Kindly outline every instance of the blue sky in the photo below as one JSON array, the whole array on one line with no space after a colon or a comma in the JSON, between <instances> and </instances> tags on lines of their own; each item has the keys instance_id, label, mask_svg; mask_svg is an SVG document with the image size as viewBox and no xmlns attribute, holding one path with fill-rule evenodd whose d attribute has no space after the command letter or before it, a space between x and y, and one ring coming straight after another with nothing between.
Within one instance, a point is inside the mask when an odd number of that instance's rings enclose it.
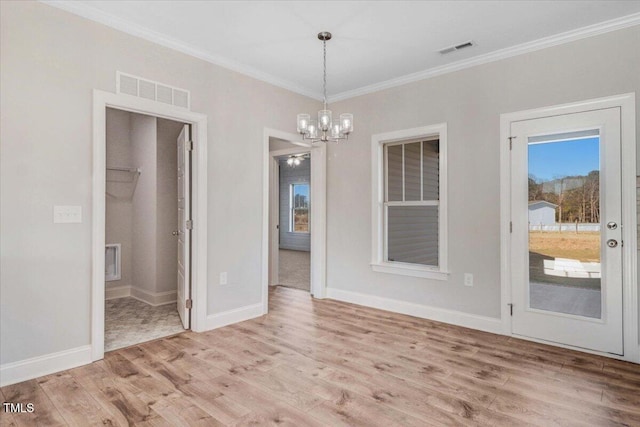
<instances>
[{"instance_id":1,"label":"blue sky","mask_svg":"<svg viewBox=\"0 0 640 427\"><path fill-rule=\"evenodd\" d=\"M295 194L299 194L307 197L308 199L309 193L309 186L307 185L296 185L295 190Z\"/></svg>"},{"instance_id":2,"label":"blue sky","mask_svg":"<svg viewBox=\"0 0 640 427\"><path fill-rule=\"evenodd\" d=\"M308 207L309 199L309 184L294 184L294 193L292 201L296 205L295 207L301 208ZM298 198L302 195L303 199Z\"/></svg>"},{"instance_id":3,"label":"blue sky","mask_svg":"<svg viewBox=\"0 0 640 427\"><path fill-rule=\"evenodd\" d=\"M595 137L577 140L552 143L532 144L528 146L528 160L529 174L534 176L539 180L551 180L555 178L563 176L586 175L591 171L600 169L599 162L599 137Z\"/></svg>"}]
</instances>

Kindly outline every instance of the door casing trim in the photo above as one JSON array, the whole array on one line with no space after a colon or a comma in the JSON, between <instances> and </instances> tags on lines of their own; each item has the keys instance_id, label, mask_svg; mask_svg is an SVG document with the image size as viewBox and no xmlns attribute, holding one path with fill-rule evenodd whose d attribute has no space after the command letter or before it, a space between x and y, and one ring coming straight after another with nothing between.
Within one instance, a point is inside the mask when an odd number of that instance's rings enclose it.
<instances>
[{"instance_id":1,"label":"door casing trim","mask_svg":"<svg viewBox=\"0 0 640 427\"><path fill-rule=\"evenodd\" d=\"M192 125L192 138L194 142L192 169L192 218L194 225L192 232L191 277L191 297L193 301L191 312L191 330L199 332L206 330L207 307L207 127L207 116L177 107L123 94L116 94L95 89L93 93L93 140L92 225L92 267L91 290L91 360L95 361L104 358L105 296L104 258L106 207L105 195L106 187L106 108L110 108L178 121Z\"/></svg>"},{"instance_id":2,"label":"door casing trim","mask_svg":"<svg viewBox=\"0 0 640 427\"><path fill-rule=\"evenodd\" d=\"M623 356L587 350L566 345L558 344L521 336L516 337L524 339L628 361L640 364L640 350L638 332L638 286L637 253L636 180L636 132L635 93L628 93L619 95L510 113L500 114L500 247L501 318L503 334L513 336L510 309L508 305L511 301L510 238L510 212L511 194L510 187L511 173L509 139L511 122L534 119L601 109L619 107L621 112L621 152L622 206L623 272Z\"/></svg>"}]
</instances>

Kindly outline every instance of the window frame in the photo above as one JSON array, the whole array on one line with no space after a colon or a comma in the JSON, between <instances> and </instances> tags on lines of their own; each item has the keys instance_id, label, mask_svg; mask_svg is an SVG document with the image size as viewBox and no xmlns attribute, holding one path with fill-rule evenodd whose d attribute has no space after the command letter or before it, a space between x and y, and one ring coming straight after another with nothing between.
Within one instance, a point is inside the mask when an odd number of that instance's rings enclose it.
<instances>
[{"instance_id":1,"label":"window frame","mask_svg":"<svg viewBox=\"0 0 640 427\"><path fill-rule=\"evenodd\" d=\"M310 234L311 223L310 219L311 213L311 202L310 198L311 194L311 187L310 182L295 182L290 184L289 185L289 232L299 234ZM294 191L295 186L301 186L305 184L308 188L309 195L308 196L308 205L307 209L308 215L307 231L295 231L295 211L294 200L295 196Z\"/></svg>"},{"instance_id":2,"label":"window frame","mask_svg":"<svg viewBox=\"0 0 640 427\"><path fill-rule=\"evenodd\" d=\"M371 266L373 271L394 274L440 280L447 280L449 276L447 254L447 151L447 123L438 124L372 135L372 257ZM387 169L385 163L385 153L388 146L428 140L439 139L439 201L417 201L399 202L403 205L430 206L438 206L438 266L429 266L418 264L393 261L387 261L387 240L388 236L386 222L388 206L398 205L398 202L385 202L387 191Z\"/></svg>"}]
</instances>

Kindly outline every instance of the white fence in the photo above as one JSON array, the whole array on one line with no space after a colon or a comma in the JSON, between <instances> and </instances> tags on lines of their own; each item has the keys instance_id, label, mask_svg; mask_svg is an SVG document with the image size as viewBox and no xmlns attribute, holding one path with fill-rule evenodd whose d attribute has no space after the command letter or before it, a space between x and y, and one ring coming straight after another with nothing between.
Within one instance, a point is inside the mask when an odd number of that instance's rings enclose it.
<instances>
[{"instance_id":1,"label":"white fence","mask_svg":"<svg viewBox=\"0 0 640 427\"><path fill-rule=\"evenodd\" d=\"M558 223L551 225L537 224L529 223L529 231L546 231L553 232L551 231L560 232L600 232L601 227L600 224L586 223Z\"/></svg>"}]
</instances>

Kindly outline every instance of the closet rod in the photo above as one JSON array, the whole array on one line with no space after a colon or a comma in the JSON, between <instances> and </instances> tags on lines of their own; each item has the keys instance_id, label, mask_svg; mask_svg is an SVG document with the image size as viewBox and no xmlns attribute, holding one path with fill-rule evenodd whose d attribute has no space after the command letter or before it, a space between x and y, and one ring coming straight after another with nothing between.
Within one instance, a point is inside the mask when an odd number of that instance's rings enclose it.
<instances>
[{"instance_id":1,"label":"closet rod","mask_svg":"<svg viewBox=\"0 0 640 427\"><path fill-rule=\"evenodd\" d=\"M135 168L115 167L108 167L105 169L113 171L121 171L135 173L139 174L141 173L141 169L139 168Z\"/></svg>"}]
</instances>

